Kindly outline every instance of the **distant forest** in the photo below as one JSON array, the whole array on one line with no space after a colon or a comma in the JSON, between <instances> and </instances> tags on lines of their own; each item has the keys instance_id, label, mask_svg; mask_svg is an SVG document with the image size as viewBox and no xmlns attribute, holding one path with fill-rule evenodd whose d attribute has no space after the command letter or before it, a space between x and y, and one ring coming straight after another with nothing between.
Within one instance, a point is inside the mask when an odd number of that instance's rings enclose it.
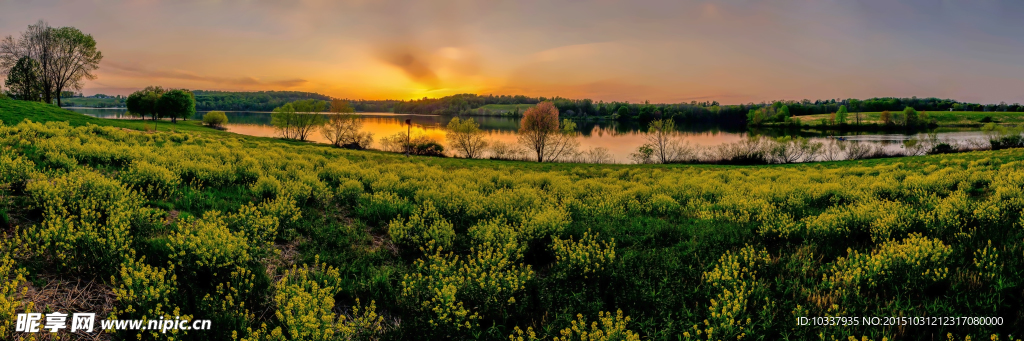
<instances>
[{"instance_id":1,"label":"distant forest","mask_svg":"<svg viewBox=\"0 0 1024 341\"><path fill-rule=\"evenodd\" d=\"M746 124L748 112L752 109L787 106L791 116L799 116L834 113L843 105L851 112L901 111L908 106L921 111L955 111L1024 112L1024 106L1018 103L981 104L961 102L949 99L929 98L873 98L864 100L852 99L841 99L786 101L723 105L716 101L664 104L594 101L590 99L570 99L559 97L550 98L540 97L461 94L438 98L396 102L393 109L397 113L454 115L486 115L495 113L484 107L493 104L533 104L550 99L559 110L562 116L573 117L603 117L624 120L643 120L670 118L680 122L709 122ZM518 114L505 111L499 114Z\"/></svg>"},{"instance_id":2,"label":"distant forest","mask_svg":"<svg viewBox=\"0 0 1024 341\"><path fill-rule=\"evenodd\" d=\"M352 107L359 112L389 112L411 114L456 115L493 115L516 116L522 114L523 106L551 100L564 117L591 117L614 118L622 120L645 120L661 118L671 118L679 122L708 122L746 124L748 112L752 109L786 106L793 117L837 112L842 105L850 112L900 111L909 106L921 111L1024 112L1024 106L1018 103L1010 104L1003 102L996 104L967 103L950 99L928 98L873 98L862 100L855 99L793 100L725 105L715 101L658 104L650 103L608 102L579 99L535 97L526 96L459 94L439 98L426 98L415 100L349 100ZM236 92L195 90L198 111L216 110L237 111L270 111L288 102L307 99L332 100L330 96L309 92L285 91ZM111 102L117 99L104 99Z\"/></svg>"}]
</instances>

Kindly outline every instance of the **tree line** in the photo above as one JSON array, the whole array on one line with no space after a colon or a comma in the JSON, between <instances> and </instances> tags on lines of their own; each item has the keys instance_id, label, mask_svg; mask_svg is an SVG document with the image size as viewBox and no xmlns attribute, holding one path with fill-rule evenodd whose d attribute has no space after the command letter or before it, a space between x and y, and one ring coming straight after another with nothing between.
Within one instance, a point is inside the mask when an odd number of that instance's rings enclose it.
<instances>
[{"instance_id":1,"label":"tree line","mask_svg":"<svg viewBox=\"0 0 1024 341\"><path fill-rule=\"evenodd\" d=\"M0 74L6 75L5 84L8 89L7 96L20 100L39 101L61 105L61 94L74 90L81 90L84 81L97 78L93 73L97 68L104 55L97 49L95 38L73 27L51 27L45 22L41 20L31 26L17 38L9 36L0 41Z\"/></svg>"},{"instance_id":2,"label":"tree line","mask_svg":"<svg viewBox=\"0 0 1024 341\"><path fill-rule=\"evenodd\" d=\"M144 118L148 116L153 120L160 118L170 118L172 123L176 123L177 119L187 119L195 114L196 108L196 101L192 92L186 89L172 89L168 90L158 86L150 86L141 90L134 92L128 96L125 102L129 114Z\"/></svg>"}]
</instances>

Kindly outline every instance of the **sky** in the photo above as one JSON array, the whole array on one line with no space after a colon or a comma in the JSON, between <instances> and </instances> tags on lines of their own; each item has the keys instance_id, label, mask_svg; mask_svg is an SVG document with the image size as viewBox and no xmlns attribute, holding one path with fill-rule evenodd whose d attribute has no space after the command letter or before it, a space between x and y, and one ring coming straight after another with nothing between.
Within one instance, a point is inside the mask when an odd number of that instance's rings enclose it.
<instances>
[{"instance_id":1,"label":"sky","mask_svg":"<svg viewBox=\"0 0 1024 341\"><path fill-rule=\"evenodd\" d=\"M465 93L581 98L598 100L667 103L714 100L727 104L783 100L885 97L936 97L983 103L1024 102L1024 1L962 0L543 0L436 0L426 1L380 0L208 0L204 1L0 0L0 36L17 35L42 18L54 27L73 26L93 36L104 56L95 80L85 82L84 94L124 95L148 85L190 89L247 91L270 90L312 91L341 99L411 99Z\"/></svg>"}]
</instances>

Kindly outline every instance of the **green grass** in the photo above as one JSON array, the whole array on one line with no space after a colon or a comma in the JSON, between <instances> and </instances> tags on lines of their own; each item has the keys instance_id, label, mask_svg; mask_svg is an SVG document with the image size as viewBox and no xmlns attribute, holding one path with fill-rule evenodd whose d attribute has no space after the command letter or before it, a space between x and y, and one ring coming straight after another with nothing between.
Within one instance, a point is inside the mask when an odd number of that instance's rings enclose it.
<instances>
[{"instance_id":1,"label":"green grass","mask_svg":"<svg viewBox=\"0 0 1024 341\"><path fill-rule=\"evenodd\" d=\"M92 98L76 97L74 98L63 98L61 104L66 107L94 107L99 108L120 107L124 107L123 99L119 101L117 98Z\"/></svg>"},{"instance_id":2,"label":"green grass","mask_svg":"<svg viewBox=\"0 0 1024 341\"><path fill-rule=\"evenodd\" d=\"M479 107L481 109L497 113L514 112L518 108L519 113L523 113L528 109L535 106L535 104L489 104Z\"/></svg>"},{"instance_id":3,"label":"green grass","mask_svg":"<svg viewBox=\"0 0 1024 341\"><path fill-rule=\"evenodd\" d=\"M931 112L925 112L929 119L935 119L938 126L981 126L986 123L981 121L987 117L996 123L1009 124L1019 124L1024 123L1024 113L1018 112L989 112L941 111L933 111ZM830 114L820 114L818 115L795 116L801 120L801 124L807 126L814 126L821 125L822 119L829 119L833 116ZM861 112L861 125L881 124L881 112ZM856 113L848 113L848 124L855 124L856 120ZM897 112L890 112L894 114Z\"/></svg>"},{"instance_id":4,"label":"green grass","mask_svg":"<svg viewBox=\"0 0 1024 341\"><path fill-rule=\"evenodd\" d=\"M144 131L177 131L200 132L223 135L228 133L204 126L200 120L180 120L176 123L171 123L168 119L157 122L150 120L121 120L97 118L60 108L56 106L38 102L19 101L8 99L0 99L0 120L8 124L17 124L27 119L36 122L67 122L72 126L84 126L90 124L102 126L109 126Z\"/></svg>"}]
</instances>

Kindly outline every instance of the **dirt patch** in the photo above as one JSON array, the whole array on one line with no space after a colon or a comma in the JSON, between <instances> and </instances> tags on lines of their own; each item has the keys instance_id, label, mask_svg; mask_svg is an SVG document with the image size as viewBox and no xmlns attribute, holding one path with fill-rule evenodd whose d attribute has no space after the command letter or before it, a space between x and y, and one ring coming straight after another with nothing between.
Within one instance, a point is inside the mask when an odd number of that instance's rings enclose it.
<instances>
[{"instance_id":1,"label":"dirt patch","mask_svg":"<svg viewBox=\"0 0 1024 341\"><path fill-rule=\"evenodd\" d=\"M180 211L176 210L172 210L167 213L167 216L164 221L164 225L166 226L174 223L177 219L180 214Z\"/></svg>"},{"instance_id":2,"label":"dirt patch","mask_svg":"<svg viewBox=\"0 0 1024 341\"><path fill-rule=\"evenodd\" d=\"M22 340L33 337L38 340L111 340L113 335L99 331L101 319L105 319L110 313L114 306L116 296L109 286L95 280L87 281L76 279L46 278L47 283L40 287L36 287L30 283L26 285L26 290L22 301L26 307L31 303L33 312L58 312L70 314L77 313L96 313L92 333L79 331L70 334L70 315L67 321L67 328L54 333L43 330L39 333L16 333L14 340Z\"/></svg>"},{"instance_id":3,"label":"dirt patch","mask_svg":"<svg viewBox=\"0 0 1024 341\"><path fill-rule=\"evenodd\" d=\"M265 259L263 261L266 267L267 276L275 281L279 280L282 276L278 273L279 269L287 270L288 269L295 265L299 257L298 246L305 241L305 237L299 237L286 244L280 244L274 245L275 255L272 255Z\"/></svg>"}]
</instances>

